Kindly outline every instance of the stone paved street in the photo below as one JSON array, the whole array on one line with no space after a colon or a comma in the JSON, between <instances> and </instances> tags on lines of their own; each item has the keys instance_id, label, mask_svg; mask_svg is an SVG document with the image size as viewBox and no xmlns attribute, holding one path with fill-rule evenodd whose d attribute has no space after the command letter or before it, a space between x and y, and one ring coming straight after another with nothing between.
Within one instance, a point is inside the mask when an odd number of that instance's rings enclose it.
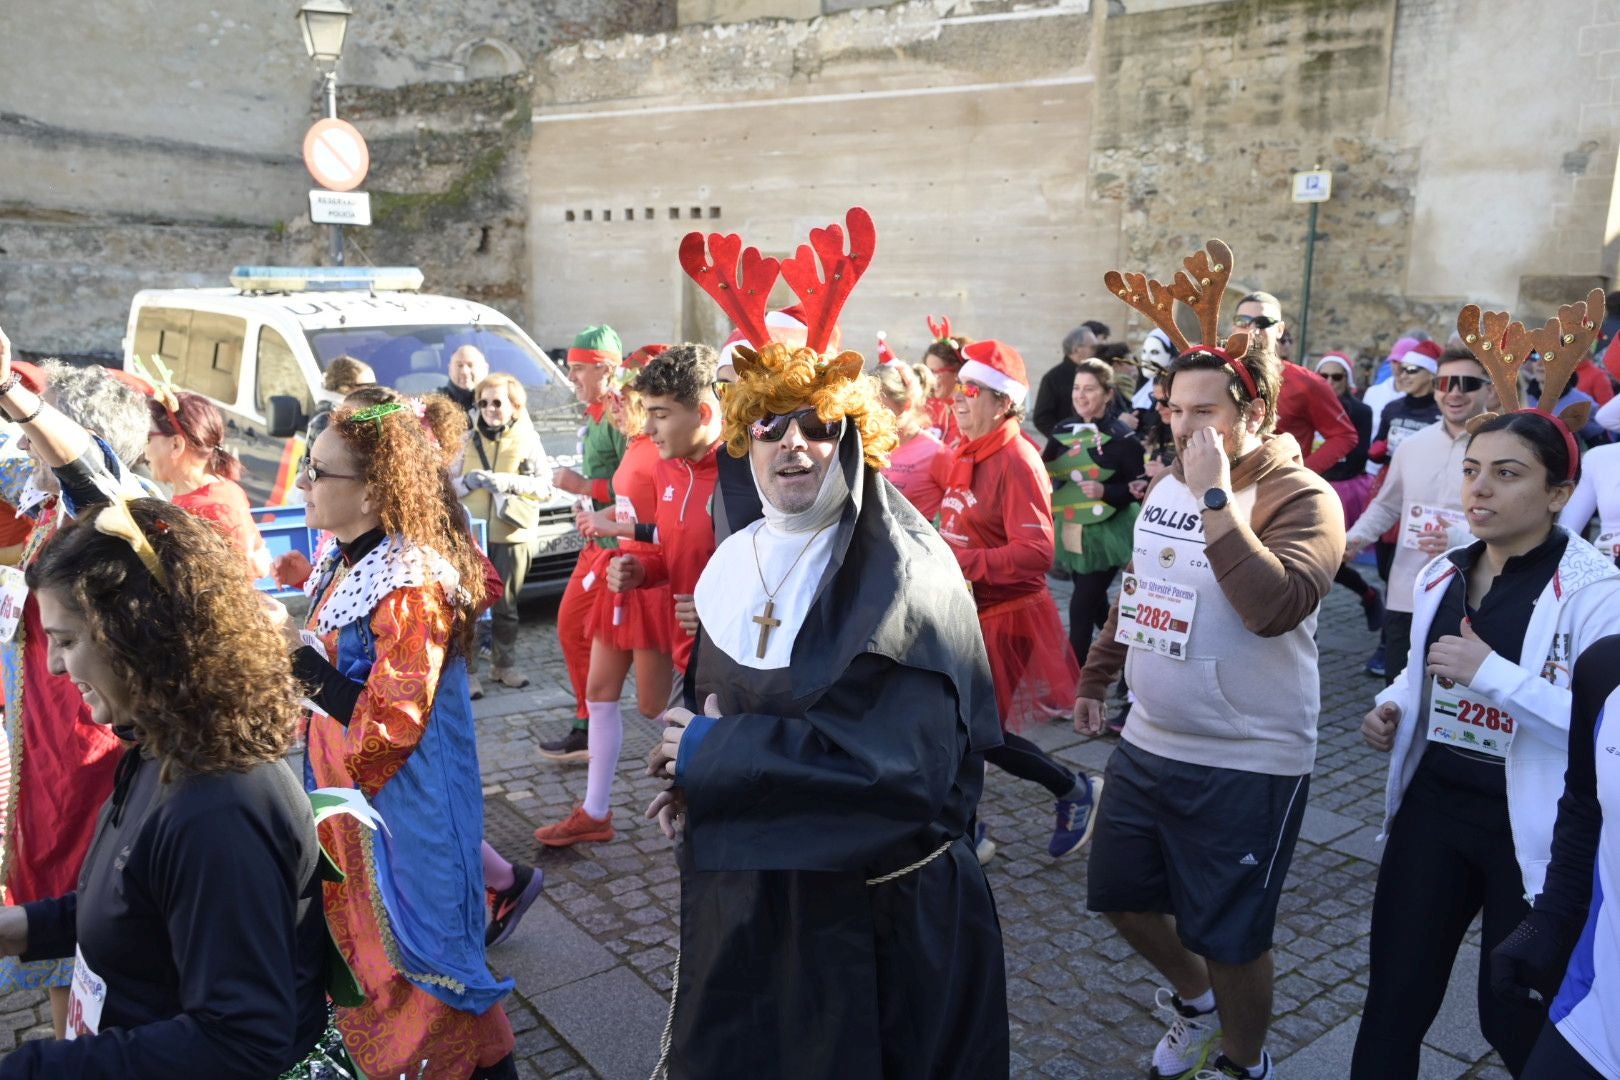
<instances>
[{"instance_id":1,"label":"stone paved street","mask_svg":"<svg viewBox=\"0 0 1620 1080\"><path fill-rule=\"evenodd\" d=\"M526 606L521 652L534 685L520 692L496 688L477 707L489 839L507 855L543 866L548 886L516 936L491 955L492 965L518 982L507 1007L517 1034L522 1076L631 1080L647 1075L656 1057L675 952L679 886L670 846L641 813L660 785L639 775L656 730L640 717L627 720L620 780L614 800L615 841L541 854L531 836L533 827L561 819L583 792L585 768L546 763L536 745L563 732L573 713L555 637L555 603ZM1356 729L1378 683L1360 667L1373 643L1352 597L1336 588L1324 609L1320 634L1324 706L1318 760L1302 835L1282 903L1277 938L1277 1017L1269 1047L1287 1080L1345 1075L1366 982L1366 956L1385 760L1364 747ZM982 810L1000 850L988 869L1006 939L1014 1077L1139 1078L1164 1024L1152 1011L1154 976L1102 919L1084 911L1086 868L1083 852L1055 862L1045 854L1052 803L1043 790L991 769ZM1471 939L1459 959L1450 996L1425 1051L1424 1080L1507 1076L1481 1038L1473 1019L1478 939ZM1080 738L1064 722L1044 726L1032 736L1064 761L1100 770L1116 740ZM42 999L20 993L0 1000L0 1045L49 1033Z\"/></svg>"}]
</instances>

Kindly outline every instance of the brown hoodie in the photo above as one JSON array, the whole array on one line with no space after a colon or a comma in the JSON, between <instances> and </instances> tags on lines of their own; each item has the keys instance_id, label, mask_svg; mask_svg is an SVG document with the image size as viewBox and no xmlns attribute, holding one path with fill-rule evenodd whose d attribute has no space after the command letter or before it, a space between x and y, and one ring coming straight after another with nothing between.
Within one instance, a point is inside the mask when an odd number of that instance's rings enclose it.
<instances>
[{"instance_id":1,"label":"brown hoodie","mask_svg":"<svg viewBox=\"0 0 1620 1080\"><path fill-rule=\"evenodd\" d=\"M1232 467L1232 486L1241 503L1248 488L1254 487L1252 508L1225 537L1202 548L1219 587L1217 596L1200 595L1197 620L1206 627L1200 657L1179 661L1147 654L1139 662L1152 665L1151 678L1166 683L1157 712L1139 727L1135 710L1125 738L1155 753L1203 764L1288 775L1307 773L1314 761L1315 727L1320 700L1311 634L1318 605L1331 587L1344 550L1343 508L1332 487L1304 466L1298 445L1290 435L1273 435ZM1129 648L1115 640L1120 610L1117 601L1086 659L1078 695L1101 700L1125 663ZM1151 484L1145 503L1152 506L1156 490L1172 476L1184 488L1180 462ZM1203 706L1164 707L1178 693L1184 703L1220 699L1209 718ZM1251 683L1234 667L1221 676L1216 669L1222 664L1244 667L1264 684ZM1212 641L1208 631L1229 622L1231 633ZM1277 688L1277 693L1255 691L1258 684ZM1154 735L1155 724L1171 729ZM1134 672L1133 684L1149 672ZM1252 739L1263 745L1238 746Z\"/></svg>"}]
</instances>

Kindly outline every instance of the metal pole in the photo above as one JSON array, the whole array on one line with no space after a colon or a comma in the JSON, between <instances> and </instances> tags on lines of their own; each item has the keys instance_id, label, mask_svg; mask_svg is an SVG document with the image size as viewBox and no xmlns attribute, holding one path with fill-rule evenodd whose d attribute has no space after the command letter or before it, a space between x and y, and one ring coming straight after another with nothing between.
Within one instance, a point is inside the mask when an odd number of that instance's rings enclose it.
<instances>
[{"instance_id":1,"label":"metal pole","mask_svg":"<svg viewBox=\"0 0 1620 1080\"><path fill-rule=\"evenodd\" d=\"M1309 367L1308 334L1314 252L1314 245L1317 238L1317 220L1319 203L1313 202L1309 204L1307 242L1305 252L1304 279L1301 306L1299 344L1293 361Z\"/></svg>"},{"instance_id":2,"label":"metal pole","mask_svg":"<svg viewBox=\"0 0 1620 1080\"><path fill-rule=\"evenodd\" d=\"M345 256L343 227L339 225L331 225L330 256L332 264L336 266L345 266ZM336 96L337 84L335 68L327 73L325 78L326 112L328 118L337 118Z\"/></svg>"}]
</instances>

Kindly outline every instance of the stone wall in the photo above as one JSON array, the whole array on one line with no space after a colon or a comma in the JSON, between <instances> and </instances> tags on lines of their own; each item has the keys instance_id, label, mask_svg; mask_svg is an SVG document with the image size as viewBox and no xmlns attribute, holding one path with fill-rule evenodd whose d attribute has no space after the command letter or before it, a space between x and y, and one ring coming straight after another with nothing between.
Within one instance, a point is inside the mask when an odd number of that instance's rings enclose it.
<instances>
[{"instance_id":1,"label":"stone wall","mask_svg":"<svg viewBox=\"0 0 1620 1080\"><path fill-rule=\"evenodd\" d=\"M162 4L101 4L83 0L5 0L0 60L0 322L27 353L113 354L118 352L132 292L141 287L220 285L234 263L325 262L325 234L307 221L309 179L299 159L303 133L320 112L319 75L305 53L294 16L298 0L171 0ZM431 282L521 313L525 154L502 149L515 134L526 143L528 94L506 83L492 93L478 76L522 80L537 53L564 42L675 26L675 0L557 0L548 3L481 0L429 5L386 0L357 5L340 71L339 109L373 139L374 174L364 187L378 195L379 225L355 236L359 248L378 262L422 259ZM471 78L467 95L441 92ZM404 88L393 98L363 87Z\"/></svg>"}]
</instances>

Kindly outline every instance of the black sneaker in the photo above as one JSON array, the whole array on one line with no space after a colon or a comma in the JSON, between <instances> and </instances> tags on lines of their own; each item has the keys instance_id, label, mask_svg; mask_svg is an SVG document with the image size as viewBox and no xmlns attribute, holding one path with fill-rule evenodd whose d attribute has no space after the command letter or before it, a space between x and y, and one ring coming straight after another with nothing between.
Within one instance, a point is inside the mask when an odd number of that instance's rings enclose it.
<instances>
[{"instance_id":1,"label":"black sneaker","mask_svg":"<svg viewBox=\"0 0 1620 1080\"><path fill-rule=\"evenodd\" d=\"M1257 1068L1261 1070L1257 1072L1238 1065L1231 1061L1223 1052L1217 1055L1209 1068L1201 1070L1196 1074L1195 1080L1251 1080L1273 1080L1274 1070L1269 1054L1263 1051L1261 1064Z\"/></svg>"},{"instance_id":2,"label":"black sneaker","mask_svg":"<svg viewBox=\"0 0 1620 1080\"><path fill-rule=\"evenodd\" d=\"M551 760L563 762L585 762L589 760L587 730L579 728L571 728L563 738L553 741L540 743L540 752L542 756Z\"/></svg>"},{"instance_id":3,"label":"black sneaker","mask_svg":"<svg viewBox=\"0 0 1620 1080\"><path fill-rule=\"evenodd\" d=\"M513 863L514 881L511 887L505 890L491 890L491 916L486 928L485 940L487 948L500 944L511 936L523 916L542 891L545 871L522 864Z\"/></svg>"}]
</instances>

